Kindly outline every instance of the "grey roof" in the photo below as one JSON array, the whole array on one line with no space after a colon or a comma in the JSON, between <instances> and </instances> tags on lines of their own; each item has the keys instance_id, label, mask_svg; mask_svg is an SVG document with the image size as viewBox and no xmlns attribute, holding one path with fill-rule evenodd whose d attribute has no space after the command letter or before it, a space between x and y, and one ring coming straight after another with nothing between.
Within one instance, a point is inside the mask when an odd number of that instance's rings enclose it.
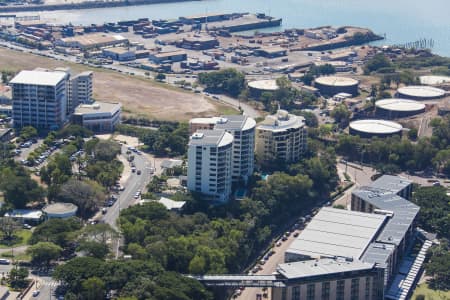
<instances>
[{"instance_id":1,"label":"grey roof","mask_svg":"<svg viewBox=\"0 0 450 300\"><path fill-rule=\"evenodd\" d=\"M307 277L311 277L339 273L359 271L365 270L369 270L373 269L374 265L373 263L367 263L356 260L351 261L347 261L342 259L321 259L317 260L311 260L296 262L291 263L279 264L277 268L277 272L281 275L287 279L298 279Z\"/></svg>"},{"instance_id":2,"label":"grey roof","mask_svg":"<svg viewBox=\"0 0 450 300\"><path fill-rule=\"evenodd\" d=\"M189 146L194 145L208 146L206 145L214 146L222 146L226 144L232 143L233 139L232 135L223 130L218 130L197 130L191 137L189 142Z\"/></svg>"},{"instance_id":3,"label":"grey roof","mask_svg":"<svg viewBox=\"0 0 450 300\"><path fill-rule=\"evenodd\" d=\"M387 175L383 175L372 183L371 183L370 187L377 188L389 191L397 194L398 193L405 188L411 184L413 182L405 178L398 176Z\"/></svg>"},{"instance_id":4,"label":"grey roof","mask_svg":"<svg viewBox=\"0 0 450 300\"><path fill-rule=\"evenodd\" d=\"M370 187L363 187L358 190L354 191L353 194L379 209L393 212L393 215L388 222L376 240L381 242L397 244L398 245L403 239L407 231L414 221L420 209L417 205L399 196L392 192Z\"/></svg>"},{"instance_id":5,"label":"grey roof","mask_svg":"<svg viewBox=\"0 0 450 300\"><path fill-rule=\"evenodd\" d=\"M369 244L374 240L376 235L386 220L387 216L383 215L365 213L324 207L319 212L291 245L286 252L288 254L299 255L314 258L342 256L355 259L359 259Z\"/></svg>"},{"instance_id":6,"label":"grey roof","mask_svg":"<svg viewBox=\"0 0 450 300\"><path fill-rule=\"evenodd\" d=\"M30 71L24 70L26 71L22 71L11 80L10 83L15 84L27 84L34 85L53 86L57 85L60 81L65 80L67 74L63 72L56 71L52 72L42 71Z\"/></svg>"},{"instance_id":7,"label":"grey roof","mask_svg":"<svg viewBox=\"0 0 450 300\"><path fill-rule=\"evenodd\" d=\"M114 103L95 101L97 102L95 102L91 104L81 104L75 108L75 110L74 114L77 115L85 115L103 113L109 113L112 115L122 108L120 103Z\"/></svg>"},{"instance_id":8,"label":"grey roof","mask_svg":"<svg viewBox=\"0 0 450 300\"><path fill-rule=\"evenodd\" d=\"M374 242L375 243L371 243L361 258L362 261L365 262L371 263L375 263L382 268L387 267L389 259L395 249L395 246L391 244L387 244Z\"/></svg>"},{"instance_id":9,"label":"grey roof","mask_svg":"<svg viewBox=\"0 0 450 300\"><path fill-rule=\"evenodd\" d=\"M236 130L246 130L252 128L250 127L255 127L256 123L253 119L248 117L249 116L241 115L224 115L219 118L215 126L215 129L220 129L233 131Z\"/></svg>"},{"instance_id":10,"label":"grey roof","mask_svg":"<svg viewBox=\"0 0 450 300\"><path fill-rule=\"evenodd\" d=\"M176 159L166 159L161 162L161 168L166 169L170 169L176 167L182 166L183 162L182 160Z\"/></svg>"}]
</instances>

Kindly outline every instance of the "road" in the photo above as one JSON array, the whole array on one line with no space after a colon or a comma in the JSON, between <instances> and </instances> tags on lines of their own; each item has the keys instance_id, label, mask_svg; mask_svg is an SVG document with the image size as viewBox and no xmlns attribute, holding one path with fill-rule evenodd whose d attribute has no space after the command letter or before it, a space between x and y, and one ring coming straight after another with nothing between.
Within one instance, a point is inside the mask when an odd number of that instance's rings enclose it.
<instances>
[{"instance_id":1,"label":"road","mask_svg":"<svg viewBox=\"0 0 450 300\"><path fill-rule=\"evenodd\" d=\"M135 193L139 190L144 191L151 178L150 169L153 166L151 161L148 156L143 154L139 155L135 154L134 162L138 170L141 170L141 175L137 175L137 173L132 173L126 169L124 170L130 173L122 175L128 177L123 184L125 190L121 192L113 206L109 207L106 214L102 218L103 222L110 224L113 228L118 229L116 222L120 214L120 210L128 207L136 203L139 199L134 198ZM127 152L127 146L122 146L122 156Z\"/></svg>"}]
</instances>

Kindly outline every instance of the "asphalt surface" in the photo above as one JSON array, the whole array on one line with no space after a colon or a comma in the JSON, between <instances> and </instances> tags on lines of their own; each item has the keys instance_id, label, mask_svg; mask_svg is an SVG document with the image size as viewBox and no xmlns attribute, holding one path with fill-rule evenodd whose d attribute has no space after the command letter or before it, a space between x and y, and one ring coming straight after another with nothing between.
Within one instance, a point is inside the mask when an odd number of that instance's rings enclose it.
<instances>
[{"instance_id":1,"label":"asphalt surface","mask_svg":"<svg viewBox=\"0 0 450 300\"><path fill-rule=\"evenodd\" d=\"M127 208L132 205L138 202L140 199L135 199L134 197L135 193L139 190L144 191L145 187L149 182L151 178L150 169L153 166L151 161L144 154L140 155L134 154L135 159L134 160L137 170L141 170L141 175L137 175L137 172L131 173L124 184L125 190L120 193L117 200L114 205L108 208L107 213L103 216L101 220L110 225L114 228L118 229L116 222L119 216L121 210ZM124 146L122 148L122 155L126 153L128 147Z\"/></svg>"}]
</instances>

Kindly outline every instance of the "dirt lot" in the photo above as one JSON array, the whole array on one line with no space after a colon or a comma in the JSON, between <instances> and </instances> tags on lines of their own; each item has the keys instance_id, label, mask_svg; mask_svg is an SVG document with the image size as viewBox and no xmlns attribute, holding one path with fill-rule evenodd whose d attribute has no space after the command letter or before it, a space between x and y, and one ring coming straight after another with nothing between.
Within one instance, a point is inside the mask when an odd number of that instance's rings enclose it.
<instances>
[{"instance_id":1,"label":"dirt lot","mask_svg":"<svg viewBox=\"0 0 450 300\"><path fill-rule=\"evenodd\" d=\"M47 58L30 54L13 51L8 49L0 48L0 68L4 70L18 71L24 69L30 70L37 67L52 68L64 66L69 67L76 72L91 70L95 72L94 77L94 99L101 101L118 101L124 105L124 110L127 114L142 115L157 119L172 120L187 120L193 117L204 116L211 116L223 113L232 113L234 110L229 107L217 104L206 98L200 95L182 91L175 88L165 86L143 78L132 77L114 72L100 69L96 69L77 64L54 60Z\"/></svg>"}]
</instances>

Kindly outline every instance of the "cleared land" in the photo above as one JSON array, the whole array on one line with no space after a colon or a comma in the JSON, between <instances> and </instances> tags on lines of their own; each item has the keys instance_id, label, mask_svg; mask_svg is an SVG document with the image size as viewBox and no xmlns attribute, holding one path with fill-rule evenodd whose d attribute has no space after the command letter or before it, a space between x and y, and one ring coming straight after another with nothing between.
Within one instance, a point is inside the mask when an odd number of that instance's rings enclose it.
<instances>
[{"instance_id":1,"label":"cleared land","mask_svg":"<svg viewBox=\"0 0 450 300\"><path fill-rule=\"evenodd\" d=\"M27 53L18 52L0 47L0 69L4 70L19 71L23 69L29 70L38 67L48 68L63 67L70 67L73 71L78 72L89 70L94 71L94 99L101 101L114 101L122 103L127 114L138 115L143 115L151 118L165 120L178 120L183 121L194 117L211 116L219 114L236 112L233 108L221 104L217 104L202 95L186 92L176 88L157 83L152 80L130 76L107 70L87 67L83 65L60 61Z\"/></svg>"}]
</instances>

